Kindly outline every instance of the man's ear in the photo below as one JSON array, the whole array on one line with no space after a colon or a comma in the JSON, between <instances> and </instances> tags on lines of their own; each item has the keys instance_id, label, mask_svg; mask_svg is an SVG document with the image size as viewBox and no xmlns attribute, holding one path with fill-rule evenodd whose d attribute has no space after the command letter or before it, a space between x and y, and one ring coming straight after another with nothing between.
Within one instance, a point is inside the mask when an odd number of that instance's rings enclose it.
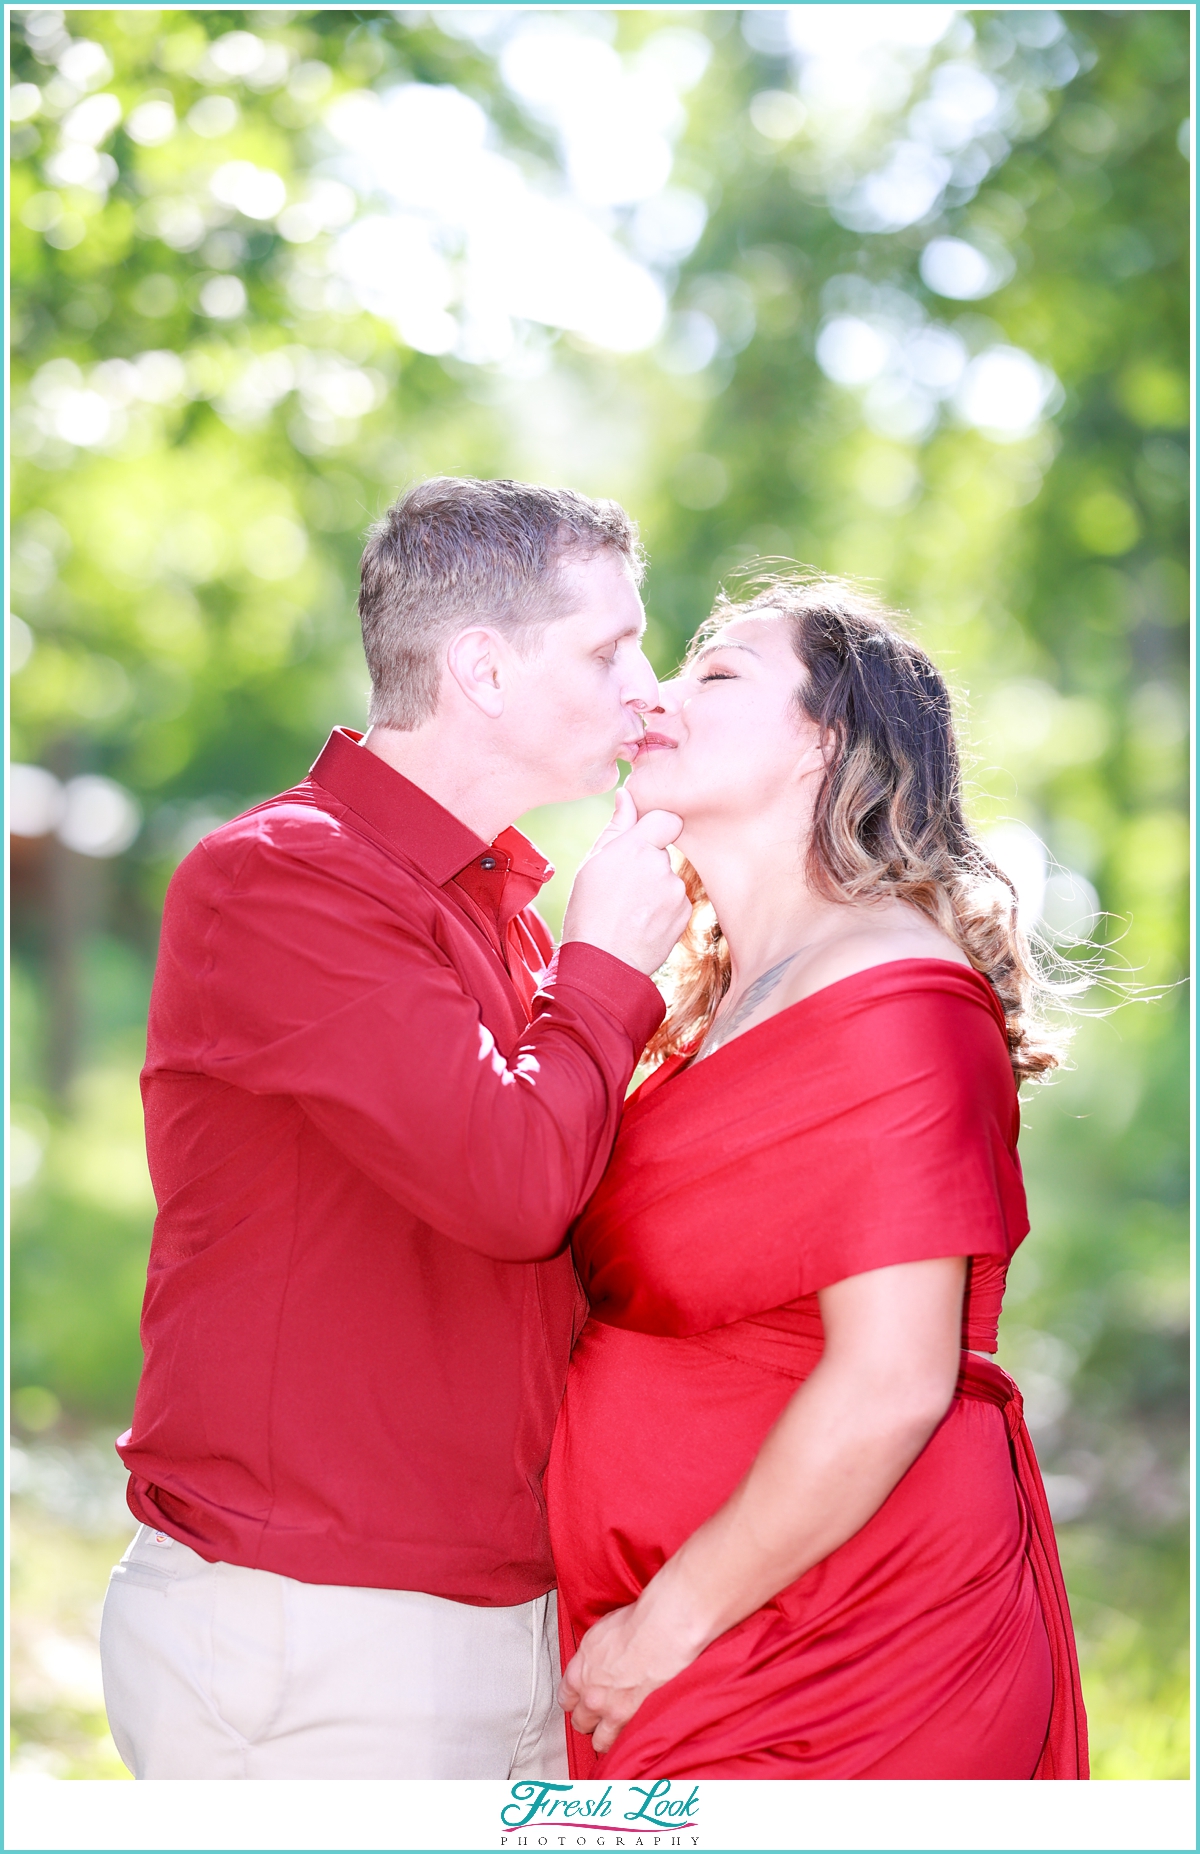
<instances>
[{"instance_id":1,"label":"man's ear","mask_svg":"<svg viewBox=\"0 0 1200 1854\"><path fill-rule=\"evenodd\" d=\"M453 638L447 649L446 664L451 676L468 701L491 719L497 719L503 714L508 677L510 652L503 638L494 630L480 626L461 632Z\"/></svg>"}]
</instances>

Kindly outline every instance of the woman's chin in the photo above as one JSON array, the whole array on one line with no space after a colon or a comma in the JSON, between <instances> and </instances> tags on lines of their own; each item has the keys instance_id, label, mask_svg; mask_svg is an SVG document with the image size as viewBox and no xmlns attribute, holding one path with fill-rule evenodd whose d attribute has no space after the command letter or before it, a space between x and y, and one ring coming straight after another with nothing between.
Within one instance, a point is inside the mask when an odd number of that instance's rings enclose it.
<instances>
[{"instance_id":1,"label":"woman's chin","mask_svg":"<svg viewBox=\"0 0 1200 1854\"><path fill-rule=\"evenodd\" d=\"M660 776L654 761L658 756L657 749L648 760L643 762L640 753L626 780L626 788L631 794L640 813L655 809L677 810L671 791L671 782Z\"/></svg>"}]
</instances>

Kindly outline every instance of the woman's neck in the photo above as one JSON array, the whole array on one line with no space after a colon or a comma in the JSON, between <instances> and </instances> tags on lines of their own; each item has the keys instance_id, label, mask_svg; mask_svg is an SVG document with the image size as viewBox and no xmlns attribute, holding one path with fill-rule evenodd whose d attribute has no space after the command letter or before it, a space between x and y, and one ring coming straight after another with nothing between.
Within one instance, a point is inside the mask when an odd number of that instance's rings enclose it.
<instances>
[{"instance_id":1,"label":"woman's neck","mask_svg":"<svg viewBox=\"0 0 1200 1854\"><path fill-rule=\"evenodd\" d=\"M803 833L784 836L752 826L694 831L686 828L677 846L697 870L730 949L732 991L736 996L795 952L828 932L834 904L811 887L805 870L807 839Z\"/></svg>"}]
</instances>

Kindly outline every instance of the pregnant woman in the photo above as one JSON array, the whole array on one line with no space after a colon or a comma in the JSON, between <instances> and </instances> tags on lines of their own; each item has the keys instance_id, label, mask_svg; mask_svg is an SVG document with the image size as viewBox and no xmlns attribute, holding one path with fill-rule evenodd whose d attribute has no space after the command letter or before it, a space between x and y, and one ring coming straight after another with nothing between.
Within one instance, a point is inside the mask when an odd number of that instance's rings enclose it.
<instances>
[{"instance_id":1,"label":"pregnant woman","mask_svg":"<svg viewBox=\"0 0 1200 1854\"><path fill-rule=\"evenodd\" d=\"M591 1313L573 1356L547 1480L566 1667L561 1689L575 1776L821 1779L1074 1779L1087 1777L1085 1726L1071 1624L1048 1511L1015 1384L992 1362L1007 1265L1028 1227L1017 1152L1019 1083L1051 1070L1057 1053L1032 1012L1038 986L1009 886L967 829L947 690L932 664L877 607L842 584L775 577L738 605L722 599L654 715L628 784L639 808L678 812L695 914L682 948L674 1006L650 1050L664 1058L628 1104L611 1165L572 1238Z\"/></svg>"}]
</instances>

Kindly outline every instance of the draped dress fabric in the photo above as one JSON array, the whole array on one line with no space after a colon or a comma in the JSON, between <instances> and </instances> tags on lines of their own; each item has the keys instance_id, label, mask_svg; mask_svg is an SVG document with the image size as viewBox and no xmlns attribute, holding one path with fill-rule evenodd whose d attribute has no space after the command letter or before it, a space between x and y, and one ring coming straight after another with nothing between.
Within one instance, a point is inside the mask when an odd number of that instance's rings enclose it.
<instances>
[{"instance_id":1,"label":"draped dress fabric","mask_svg":"<svg viewBox=\"0 0 1200 1854\"><path fill-rule=\"evenodd\" d=\"M695 1065L672 1057L629 1100L609 1169L573 1232L574 1254L591 1310L574 1352L546 1480L564 1663L600 1616L634 1601L651 1577L740 1482L774 1422L823 1352L817 1290L873 1268L950 1255L970 1256L959 1385L947 1417L875 1515L848 1541L704 1650L690 1666L648 1697L605 1755L568 1727L572 1773L579 1778L1010 1779L1087 1777L1086 1732L1070 1618L1049 1513L1015 1384L980 1352L994 1352L1007 1263L1029 1227L1016 1148L1019 1112L998 998L982 976L946 960L901 960L848 977L779 1012Z\"/></svg>"}]
</instances>

